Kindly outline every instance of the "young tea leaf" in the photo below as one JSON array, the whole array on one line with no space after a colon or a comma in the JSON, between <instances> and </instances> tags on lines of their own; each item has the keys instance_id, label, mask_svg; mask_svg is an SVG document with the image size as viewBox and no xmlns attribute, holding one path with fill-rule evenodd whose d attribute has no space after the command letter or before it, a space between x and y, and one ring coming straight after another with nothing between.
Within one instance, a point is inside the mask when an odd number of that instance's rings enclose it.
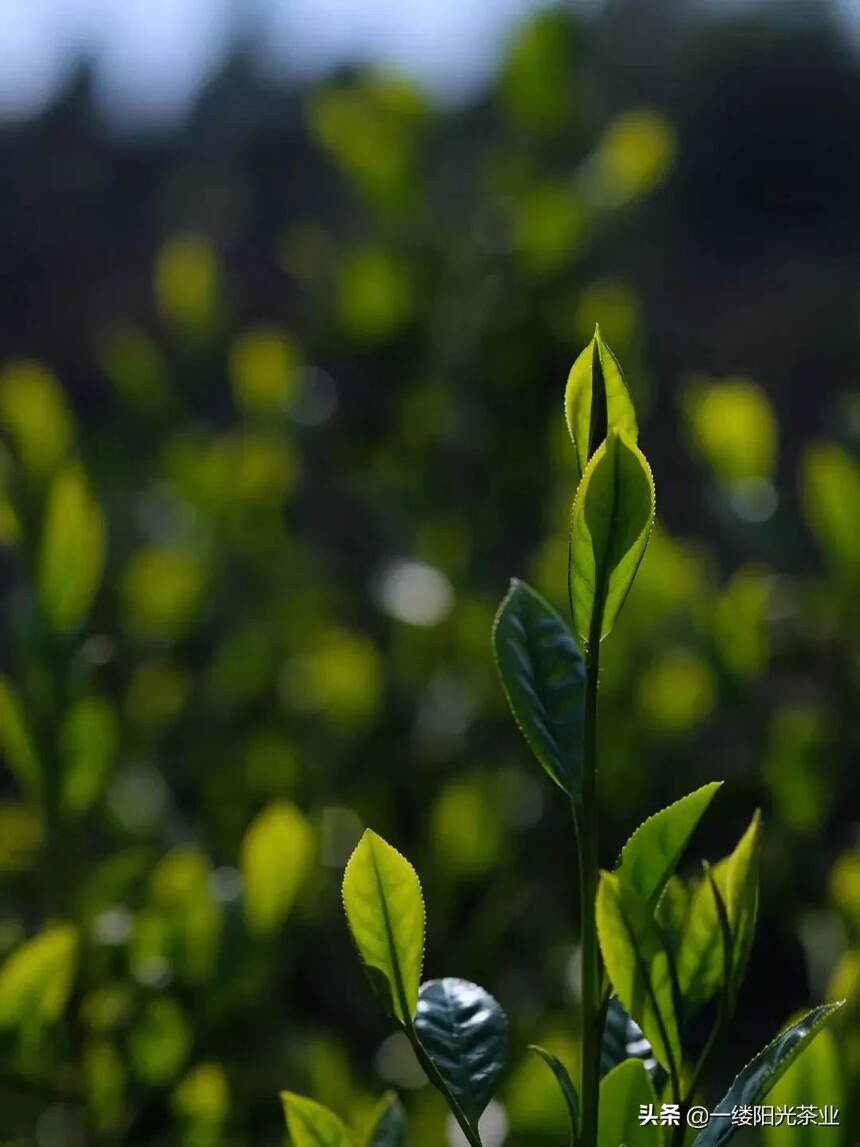
<instances>
[{"instance_id":1,"label":"young tea leaf","mask_svg":"<svg viewBox=\"0 0 860 1147\"><path fill-rule=\"evenodd\" d=\"M507 1056L507 1020L498 1002L482 988L457 977L427 981L421 988L415 1020L415 1026L420 1042L471 1125L476 1128L480 1117L493 1095Z\"/></svg>"},{"instance_id":2,"label":"young tea leaf","mask_svg":"<svg viewBox=\"0 0 860 1147\"><path fill-rule=\"evenodd\" d=\"M348 924L362 960L369 971L375 987L382 992L396 1019L407 1025L412 1021L417 1007L424 946L425 913L420 881L413 867L399 852L370 830L366 830L346 866L343 883L343 898Z\"/></svg>"},{"instance_id":3,"label":"young tea leaf","mask_svg":"<svg viewBox=\"0 0 860 1147\"><path fill-rule=\"evenodd\" d=\"M601 640L611 631L634 579L647 545L654 518L655 496L653 480L647 460L633 441L612 430L589 462L575 496L571 517L570 593L575 629L583 643L588 644L593 627Z\"/></svg>"},{"instance_id":4,"label":"young tea leaf","mask_svg":"<svg viewBox=\"0 0 860 1147\"><path fill-rule=\"evenodd\" d=\"M712 782L685 796L646 820L630 837L621 852L615 870L622 882L634 889L651 908L656 905L691 836L722 782Z\"/></svg>"},{"instance_id":5,"label":"young tea leaf","mask_svg":"<svg viewBox=\"0 0 860 1147\"><path fill-rule=\"evenodd\" d=\"M641 1059L634 1058L622 1061L600 1081L598 1147L660 1147L659 1127L654 1124L641 1125L639 1121L640 1107L650 1105L656 1109L657 1102L653 1083Z\"/></svg>"},{"instance_id":6,"label":"young tea leaf","mask_svg":"<svg viewBox=\"0 0 860 1147\"><path fill-rule=\"evenodd\" d=\"M565 415L568 428L574 446L577 466L577 481L581 480L590 458L611 430L620 430L635 442L638 432L635 411L617 360L602 338L597 326L592 340L575 361L569 375L565 393Z\"/></svg>"},{"instance_id":7,"label":"young tea leaf","mask_svg":"<svg viewBox=\"0 0 860 1147\"><path fill-rule=\"evenodd\" d=\"M371 1116L369 1127L362 1142L364 1147L402 1147L405 1136L405 1111L401 1102L394 1092L387 1092L378 1103Z\"/></svg>"},{"instance_id":8,"label":"young tea leaf","mask_svg":"<svg viewBox=\"0 0 860 1147\"><path fill-rule=\"evenodd\" d=\"M623 884L616 874L603 871L600 878L596 909L598 933L606 969L616 993L629 1014L639 1025L652 1047L656 1058L672 1075L677 1074L681 1063L680 1036L675 1012L672 977L668 953L663 935L648 906L634 891Z\"/></svg>"},{"instance_id":9,"label":"young tea leaf","mask_svg":"<svg viewBox=\"0 0 860 1147\"><path fill-rule=\"evenodd\" d=\"M577 1140L579 1120L579 1103L576 1088L565 1065L554 1055L537 1045L529 1045L531 1050L535 1051L544 1061L552 1072L558 1083L566 1104L570 1120L570 1137L569 1141L572 1147L576 1144Z\"/></svg>"},{"instance_id":10,"label":"young tea leaf","mask_svg":"<svg viewBox=\"0 0 860 1147\"><path fill-rule=\"evenodd\" d=\"M672 911L673 905L667 904L665 896L658 909L658 917L674 953L678 982L685 1022L715 994L722 982L725 963L722 932L714 896L707 877L696 883L677 912ZM723 860L711 869L711 875L717 888L723 893L727 861Z\"/></svg>"},{"instance_id":11,"label":"young tea leaf","mask_svg":"<svg viewBox=\"0 0 860 1147\"><path fill-rule=\"evenodd\" d=\"M749 956L754 936L757 917L759 886L759 868L761 841L761 815L757 810L749 827L728 859L722 891L733 941L730 987L732 1000L736 999Z\"/></svg>"},{"instance_id":12,"label":"young tea leaf","mask_svg":"<svg viewBox=\"0 0 860 1147\"><path fill-rule=\"evenodd\" d=\"M506 695L516 721L537 759L553 780L572 797L579 794L581 782L582 727L584 676L584 665L576 642L559 616L535 591L515 578L496 616L493 631L494 652Z\"/></svg>"},{"instance_id":13,"label":"young tea leaf","mask_svg":"<svg viewBox=\"0 0 860 1147\"><path fill-rule=\"evenodd\" d=\"M299 1095L284 1091L281 1095L288 1130L294 1147L355 1147L355 1141L350 1131L337 1116L321 1104Z\"/></svg>"},{"instance_id":14,"label":"young tea leaf","mask_svg":"<svg viewBox=\"0 0 860 1147\"><path fill-rule=\"evenodd\" d=\"M798 1021L785 1029L743 1068L723 1098L713 1110L731 1113L734 1107L755 1105L765 1098L844 1001L815 1008ZM738 1128L730 1119L713 1119L696 1139L692 1147L720 1147L729 1140Z\"/></svg>"}]
</instances>

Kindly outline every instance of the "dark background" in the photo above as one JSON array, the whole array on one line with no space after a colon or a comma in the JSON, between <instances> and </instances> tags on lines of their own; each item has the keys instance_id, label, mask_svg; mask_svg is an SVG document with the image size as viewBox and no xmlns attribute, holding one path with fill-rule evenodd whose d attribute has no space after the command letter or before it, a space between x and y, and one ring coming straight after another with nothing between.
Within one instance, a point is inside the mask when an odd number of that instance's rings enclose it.
<instances>
[{"instance_id":1,"label":"dark background","mask_svg":"<svg viewBox=\"0 0 860 1147\"><path fill-rule=\"evenodd\" d=\"M385 1086L404 1084L417 1144L442 1142L442 1112L391 1033L354 960L338 901L342 864L368 823L414 860L424 884L429 926L426 974L473 977L497 995L511 1017L511 1062L500 1097L512 1144L554 1144L562 1117L549 1075L524 1050L535 1041L577 1061L575 848L566 804L533 762L507 713L490 655L491 619L512 575L525 576L561 606L565 602L566 516L574 481L561 404L566 373L597 322L626 369L657 487L659 530L605 654L601 738L604 865L644 816L709 779L727 779L691 850L689 872L729 851L758 805L766 818L759 932L737 1018L706 1082L711 1100L792 1012L820 999L854 995L835 1034L841 1082L829 1081L845 1118L826 1143L850 1143L860 1065L856 1003L860 958L857 768L860 376L860 60L824 7L793 4L724 13L672 3L612 3L588 20L557 9L533 17L512 37L490 88L464 105L437 105L406 79L352 70L298 88L263 79L242 49L209 80L186 121L158 132L116 131L95 113L86 69L45 111L0 133L0 351L2 666L38 762L28 771L7 700L0 719L0 954L12 961L26 941L66 921L78 928L78 959L0 970L0 1144L280 1144L279 1089L305 1091L358 1121ZM77 458L108 525L106 559L73 617L58 621L56 599L86 566L92 540L74 527L46 575L46 506ZM251 873L246 833L272 807L288 843L262 841ZM254 926L249 883L275 898L274 915ZM76 767L85 796L69 798L64 779Z\"/></svg>"}]
</instances>

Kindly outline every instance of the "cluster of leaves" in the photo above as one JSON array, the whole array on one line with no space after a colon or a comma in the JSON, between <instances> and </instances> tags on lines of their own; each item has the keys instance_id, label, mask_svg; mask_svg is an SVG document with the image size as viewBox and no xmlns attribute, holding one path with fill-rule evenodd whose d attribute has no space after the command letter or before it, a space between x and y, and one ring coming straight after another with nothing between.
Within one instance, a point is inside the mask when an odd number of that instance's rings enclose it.
<instances>
[{"instance_id":1,"label":"cluster of leaves","mask_svg":"<svg viewBox=\"0 0 860 1147\"><path fill-rule=\"evenodd\" d=\"M638 447L635 413L619 365L597 331L570 371L564 408L577 462L578 482L571 514L569 571L571 617L586 658L559 615L526 584L515 581L497 616L494 632L496 656L511 710L537 760L572 802L579 843L582 907L583 1066L579 1091L563 1061L543 1048L534 1047L556 1078L568 1109L571 1147L661 1147L662 1127L638 1121L639 1110L669 1096L681 1115L671 1142L684 1142L686 1119L716 1039L732 1019L752 945L758 913L761 818L757 811L734 851L688 887L674 873L690 839L722 782L707 784L647 819L627 841L612 871L603 871L592 903L597 833L595 731L598 649L612 629L641 562L653 524L655 499L650 467ZM369 829L347 863L343 886L344 907L356 947L372 983L410 1043L430 1082L440 1091L470 1145L481 1147L480 1117L493 1096L506 1059L507 1020L498 1002L480 986L454 978L421 982L426 914L419 879L409 861ZM717 1110L760 1104L845 1001L814 1009L782 1030L736 1077ZM295 1147L350 1147L355 1139L328 1109L287 1091L282 1100ZM404 1142L403 1119L396 1099L385 1100L364 1141L371 1147ZM689 1071L686 1031L694 1015L717 994L718 1012L700 1055ZM599 1094L587 1094L598 1082L588 1072L588 1007L594 1007L601 1025ZM733 1137L735 1121L713 1120L696 1139L697 1147L715 1147ZM606 977L586 951L595 921ZM632 1056L628 1035L631 1025L639 1046Z\"/></svg>"}]
</instances>

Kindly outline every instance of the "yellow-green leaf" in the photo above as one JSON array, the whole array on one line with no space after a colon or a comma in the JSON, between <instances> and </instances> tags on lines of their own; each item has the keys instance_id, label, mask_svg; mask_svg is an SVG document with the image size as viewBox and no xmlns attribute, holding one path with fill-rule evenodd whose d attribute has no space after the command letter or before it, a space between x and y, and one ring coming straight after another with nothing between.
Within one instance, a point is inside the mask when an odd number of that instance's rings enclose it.
<instances>
[{"instance_id":1,"label":"yellow-green leaf","mask_svg":"<svg viewBox=\"0 0 860 1147\"><path fill-rule=\"evenodd\" d=\"M411 1024L417 1007L424 947L425 911L419 878L411 864L396 850L371 830L366 830L347 864L343 884L343 897L348 923L360 955L371 975L375 987L383 992L394 1015L401 1023Z\"/></svg>"},{"instance_id":2,"label":"yellow-green leaf","mask_svg":"<svg viewBox=\"0 0 860 1147\"><path fill-rule=\"evenodd\" d=\"M270 805L259 814L247 831L241 849L241 866L245 887L245 915L252 930L261 934L271 933L280 926L290 911L311 867L315 848L314 832L306 817L295 805L285 800Z\"/></svg>"},{"instance_id":3,"label":"yellow-green leaf","mask_svg":"<svg viewBox=\"0 0 860 1147\"><path fill-rule=\"evenodd\" d=\"M600 330L596 327L592 340L575 361L568 377L565 395L565 415L568 428L575 450L578 481L583 476L589 460L611 429L622 431L635 443L638 433L635 411L617 359L601 337Z\"/></svg>"},{"instance_id":4,"label":"yellow-green leaf","mask_svg":"<svg viewBox=\"0 0 860 1147\"><path fill-rule=\"evenodd\" d=\"M606 439L588 463L574 500L571 519L570 591L575 629L583 643L603 639L611 630L631 586L647 545L655 514L655 494L653 480L647 460L632 440L611 429Z\"/></svg>"},{"instance_id":5,"label":"yellow-green leaf","mask_svg":"<svg viewBox=\"0 0 860 1147\"><path fill-rule=\"evenodd\" d=\"M640 1107L650 1105L656 1110L657 1102L653 1084L643 1061L635 1057L624 1060L603 1077L600 1084L598 1147L660 1147L659 1126L652 1124L642 1125L639 1120Z\"/></svg>"},{"instance_id":6,"label":"yellow-green leaf","mask_svg":"<svg viewBox=\"0 0 860 1147\"><path fill-rule=\"evenodd\" d=\"M38 797L42 791L44 779L43 771L31 732L27 723L19 696L6 677L0 677L0 745L6 764L16 777L22 788L32 797Z\"/></svg>"},{"instance_id":7,"label":"yellow-green leaf","mask_svg":"<svg viewBox=\"0 0 860 1147\"><path fill-rule=\"evenodd\" d=\"M78 951L78 931L71 924L57 924L49 926L38 935L17 949L0 968L0 1029L13 1028L23 1024L32 1024L37 1027L57 1021L62 1014L69 996L77 969Z\"/></svg>"},{"instance_id":8,"label":"yellow-green leaf","mask_svg":"<svg viewBox=\"0 0 860 1147\"><path fill-rule=\"evenodd\" d=\"M75 629L86 619L101 580L106 552L106 527L103 513L90 492L83 470L77 463L71 463L59 472L54 479L48 496L43 527L39 564L39 595L43 609L55 628L63 632Z\"/></svg>"},{"instance_id":9,"label":"yellow-green leaf","mask_svg":"<svg viewBox=\"0 0 860 1147\"><path fill-rule=\"evenodd\" d=\"M113 709L103 698L90 696L76 701L66 712L60 726L58 744L61 767L61 800L64 807L74 813L83 812L92 805L101 793L113 766L118 746L118 723Z\"/></svg>"},{"instance_id":10,"label":"yellow-green leaf","mask_svg":"<svg viewBox=\"0 0 860 1147\"><path fill-rule=\"evenodd\" d=\"M615 873L601 872L596 908L599 939L605 965L614 990L629 1014L639 1025L651 1045L657 1060L671 1073L676 1074L681 1064L680 1036L675 1011L670 959L662 933L647 904L633 889L625 885Z\"/></svg>"},{"instance_id":11,"label":"yellow-green leaf","mask_svg":"<svg viewBox=\"0 0 860 1147\"><path fill-rule=\"evenodd\" d=\"M761 839L761 815L757 810L749 826L728 860L724 880L720 888L723 895L732 936L732 958L731 981L732 996L736 997L747 963L754 936L757 917L759 888L759 866Z\"/></svg>"},{"instance_id":12,"label":"yellow-green leaf","mask_svg":"<svg viewBox=\"0 0 860 1147\"><path fill-rule=\"evenodd\" d=\"M354 1147L354 1139L351 1133L339 1118L327 1108L317 1102L296 1094L284 1091L281 1095L288 1130L294 1147Z\"/></svg>"}]
</instances>

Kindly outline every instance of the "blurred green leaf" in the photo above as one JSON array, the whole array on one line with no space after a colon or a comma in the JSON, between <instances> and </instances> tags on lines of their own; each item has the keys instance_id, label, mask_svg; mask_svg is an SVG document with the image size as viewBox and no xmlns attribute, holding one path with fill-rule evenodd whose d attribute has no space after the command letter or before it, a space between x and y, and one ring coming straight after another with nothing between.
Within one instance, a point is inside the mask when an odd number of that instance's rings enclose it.
<instances>
[{"instance_id":1,"label":"blurred green leaf","mask_svg":"<svg viewBox=\"0 0 860 1147\"><path fill-rule=\"evenodd\" d=\"M23 466L37 477L47 476L66 456L71 445L74 429L71 411L59 382L52 372L40 363L29 361L8 363L0 375L0 423L9 435Z\"/></svg>"},{"instance_id":2,"label":"blurred green leaf","mask_svg":"<svg viewBox=\"0 0 860 1147\"><path fill-rule=\"evenodd\" d=\"M90 807L101 795L115 762L119 741L119 727L113 708L100 696L86 696L73 703L63 716L58 735L59 758L61 765L61 802L66 809L79 814Z\"/></svg>"},{"instance_id":3,"label":"blurred green leaf","mask_svg":"<svg viewBox=\"0 0 860 1147\"><path fill-rule=\"evenodd\" d=\"M415 1017L415 1028L422 1045L473 1128L477 1128L479 1119L494 1094L507 1057L507 1020L498 1002L482 988L465 980L450 977L425 982L421 987Z\"/></svg>"},{"instance_id":4,"label":"blurred green leaf","mask_svg":"<svg viewBox=\"0 0 860 1147\"><path fill-rule=\"evenodd\" d=\"M90 492L85 474L79 464L73 463L58 472L52 483L47 500L39 560L39 592L42 605L53 625L59 630L65 632L77 629L86 619L101 581L106 556L107 528L102 510Z\"/></svg>"},{"instance_id":5,"label":"blurred green leaf","mask_svg":"<svg viewBox=\"0 0 860 1147\"><path fill-rule=\"evenodd\" d=\"M727 1093L714 1110L731 1112L735 1107L756 1105L767 1096L843 1003L841 1002L815 1008L783 1031L748 1063L735 1079ZM720 1147L730 1139L738 1129L731 1119L712 1120L695 1140L694 1147Z\"/></svg>"},{"instance_id":6,"label":"blurred green leaf","mask_svg":"<svg viewBox=\"0 0 860 1147\"><path fill-rule=\"evenodd\" d=\"M41 795L44 785L44 771L19 696L7 678L0 676L0 743L7 766L13 772L22 788L29 796L37 798Z\"/></svg>"},{"instance_id":7,"label":"blurred green leaf","mask_svg":"<svg viewBox=\"0 0 860 1147\"><path fill-rule=\"evenodd\" d=\"M362 1142L364 1147L403 1147L406 1131L406 1112L395 1092L387 1092L373 1110L366 1134Z\"/></svg>"},{"instance_id":8,"label":"blurred green leaf","mask_svg":"<svg viewBox=\"0 0 860 1147\"><path fill-rule=\"evenodd\" d=\"M315 850L315 835L305 815L292 802L280 801L268 805L255 819L249 827L242 842L240 863L245 889L245 912L249 925L254 932L265 934L275 931L287 917L309 873Z\"/></svg>"},{"instance_id":9,"label":"blurred green leaf","mask_svg":"<svg viewBox=\"0 0 860 1147\"><path fill-rule=\"evenodd\" d=\"M731 378L723 381L694 380L684 396L683 405L689 432L695 451L713 470L718 480L729 486L747 479L771 477L776 463L779 430L773 406L765 393L756 383L744 378Z\"/></svg>"},{"instance_id":10,"label":"blurred green leaf","mask_svg":"<svg viewBox=\"0 0 860 1147\"><path fill-rule=\"evenodd\" d=\"M597 895L597 926L604 962L613 987L626 1010L639 1025L652 1047L656 1058L670 1073L677 1074L682 1061L680 1039L675 1009L670 959L664 940L647 904L634 890L625 885L617 874L602 871Z\"/></svg>"},{"instance_id":11,"label":"blurred green leaf","mask_svg":"<svg viewBox=\"0 0 860 1147\"><path fill-rule=\"evenodd\" d=\"M178 1002L170 996L159 996L147 1002L131 1030L129 1037L129 1049L132 1066L137 1077L141 1082L151 1086L165 1086L174 1079L187 1061L193 1041L193 1034L186 1016Z\"/></svg>"},{"instance_id":12,"label":"blurred green leaf","mask_svg":"<svg viewBox=\"0 0 860 1147\"><path fill-rule=\"evenodd\" d=\"M604 638L611 630L632 583L646 547L654 518L655 500L653 481L648 463L638 447L615 431L611 431L589 462L574 499L571 517L571 556L570 589L575 627L581 642L588 644L592 625L599 623L599 638Z\"/></svg>"},{"instance_id":13,"label":"blurred green leaf","mask_svg":"<svg viewBox=\"0 0 860 1147\"><path fill-rule=\"evenodd\" d=\"M410 1024L416 1012L424 948L425 911L419 878L411 864L396 850L368 828L363 835L346 867L343 884L343 900L349 926L361 958L370 973L375 988L380 992L396 1018L403 1024Z\"/></svg>"},{"instance_id":14,"label":"blurred green leaf","mask_svg":"<svg viewBox=\"0 0 860 1147\"><path fill-rule=\"evenodd\" d=\"M320 1104L297 1094L284 1091L281 1094L288 1130L294 1147L355 1147L355 1141L352 1134L336 1115Z\"/></svg>"},{"instance_id":15,"label":"blurred green leaf","mask_svg":"<svg viewBox=\"0 0 860 1147\"><path fill-rule=\"evenodd\" d=\"M64 1011L77 972L79 939L77 930L72 924L52 924L12 953L0 968L0 1029L26 1026L37 1030L58 1020Z\"/></svg>"},{"instance_id":16,"label":"blurred green leaf","mask_svg":"<svg viewBox=\"0 0 860 1147\"><path fill-rule=\"evenodd\" d=\"M212 974L216 961L221 929L221 906L214 898L212 890L212 866L204 853L193 845L175 847L158 863L150 878L148 902L165 924L168 962L190 981L206 980Z\"/></svg>"},{"instance_id":17,"label":"blurred green leaf","mask_svg":"<svg viewBox=\"0 0 860 1147\"><path fill-rule=\"evenodd\" d=\"M647 819L630 837L621 852L615 871L621 881L631 887L646 904L653 909L662 894L667 881L674 871L697 825L723 782L712 782L694 791Z\"/></svg>"},{"instance_id":18,"label":"blurred green leaf","mask_svg":"<svg viewBox=\"0 0 860 1147\"><path fill-rule=\"evenodd\" d=\"M385 340L396 334L412 313L414 290L411 271L398 254L379 248L364 248L348 253L340 266L337 283L337 310L340 323L347 334L359 341L372 343Z\"/></svg>"},{"instance_id":19,"label":"blurred green leaf","mask_svg":"<svg viewBox=\"0 0 860 1147\"><path fill-rule=\"evenodd\" d=\"M262 415L285 412L291 400L295 397L299 364L298 350L293 339L285 332L275 327L258 327L245 331L236 338L231 351L230 366L234 398L240 409L251 415Z\"/></svg>"},{"instance_id":20,"label":"blurred green leaf","mask_svg":"<svg viewBox=\"0 0 860 1147\"><path fill-rule=\"evenodd\" d=\"M595 192L600 192L611 201L623 201L648 192L661 183L673 164L677 144L674 129L662 114L655 110L646 108L635 108L617 117L609 126L599 143L593 158L594 171L598 181Z\"/></svg>"},{"instance_id":21,"label":"blurred green leaf","mask_svg":"<svg viewBox=\"0 0 860 1147\"><path fill-rule=\"evenodd\" d=\"M203 235L185 234L174 236L164 243L157 255L154 274L154 288L156 304L164 320L180 328L195 331L208 327L215 315L219 293L219 273L217 259L211 245Z\"/></svg>"},{"instance_id":22,"label":"blurred green leaf","mask_svg":"<svg viewBox=\"0 0 860 1147\"><path fill-rule=\"evenodd\" d=\"M190 626L202 604L206 580L206 573L198 555L189 548L169 545L154 544L142 547L132 555L123 577L123 592L129 626L135 632L154 639L171 640L182 636Z\"/></svg>"},{"instance_id":23,"label":"blurred green leaf","mask_svg":"<svg viewBox=\"0 0 860 1147\"><path fill-rule=\"evenodd\" d=\"M656 1109L657 1101L653 1084L646 1068L641 1058L625 1059L602 1078L600 1085L598 1147L660 1147L660 1128L652 1124L642 1125L639 1120L640 1107L649 1105Z\"/></svg>"},{"instance_id":24,"label":"blurred green leaf","mask_svg":"<svg viewBox=\"0 0 860 1147\"><path fill-rule=\"evenodd\" d=\"M126 1095L127 1076L123 1062L114 1044L104 1038L88 1043L83 1052L84 1081L87 1105L92 1115L96 1130L103 1134L118 1130L122 1121Z\"/></svg>"},{"instance_id":25,"label":"blurred green leaf","mask_svg":"<svg viewBox=\"0 0 860 1147\"><path fill-rule=\"evenodd\" d=\"M835 567L854 578L860 570L860 532L857 527L856 507L860 502L860 463L846 450L834 443L821 442L809 447L803 458L801 472L801 494L805 514L810 527L827 558Z\"/></svg>"},{"instance_id":26,"label":"blurred green leaf","mask_svg":"<svg viewBox=\"0 0 860 1147\"><path fill-rule=\"evenodd\" d=\"M581 655L573 638L561 619L542 597L524 583L514 579L497 615L493 629L495 657L508 701L517 723L538 760L556 784L572 796L578 797L581 783L582 751L582 704L584 685L584 668Z\"/></svg>"}]
</instances>

